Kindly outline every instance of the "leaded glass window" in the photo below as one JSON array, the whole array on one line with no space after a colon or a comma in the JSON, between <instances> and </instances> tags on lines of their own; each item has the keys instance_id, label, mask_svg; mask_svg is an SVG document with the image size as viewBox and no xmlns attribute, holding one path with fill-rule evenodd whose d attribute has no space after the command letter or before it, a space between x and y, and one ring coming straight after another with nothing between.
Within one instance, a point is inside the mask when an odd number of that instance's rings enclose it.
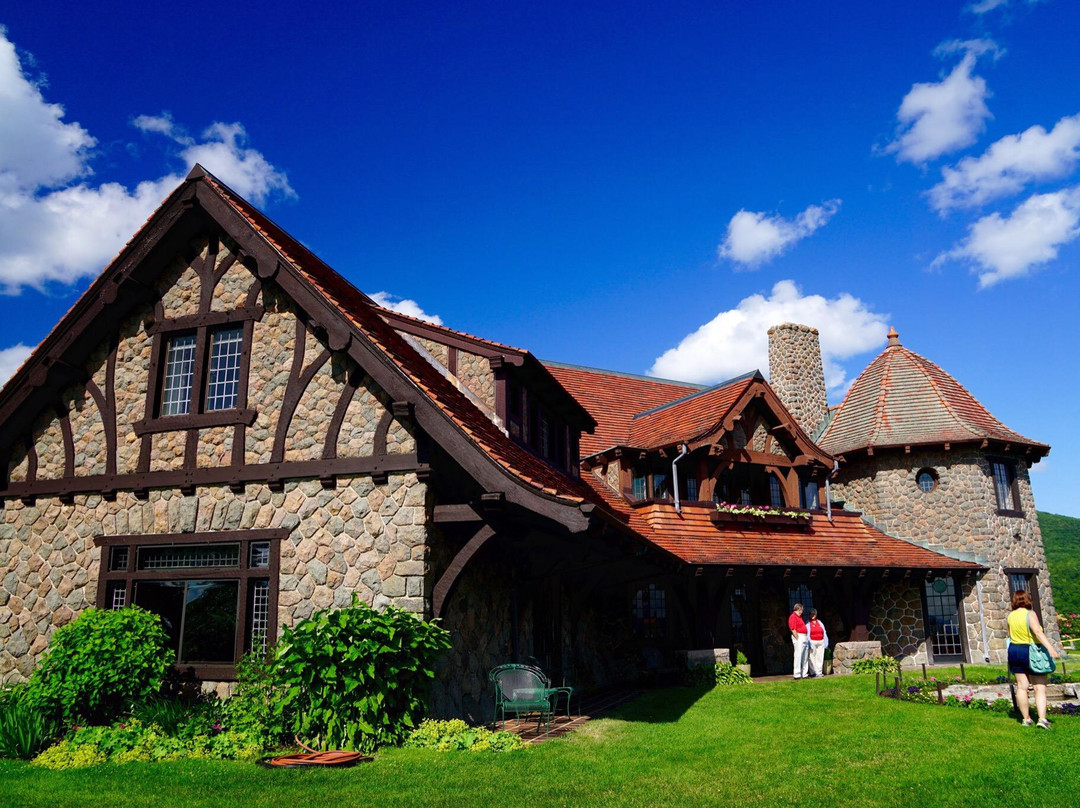
<instances>
[{"instance_id":1,"label":"leaded glass window","mask_svg":"<svg viewBox=\"0 0 1080 808\"><path fill-rule=\"evenodd\" d=\"M963 654L956 589L952 576L934 578L925 582L925 593L927 608L927 632L931 639L933 654L936 661L944 657L951 657L962 659Z\"/></svg>"},{"instance_id":2,"label":"leaded glass window","mask_svg":"<svg viewBox=\"0 0 1080 808\"><path fill-rule=\"evenodd\" d=\"M635 633L645 638L659 638L666 635L666 591L650 583L648 587L637 590L632 603L633 624Z\"/></svg>"},{"instance_id":3,"label":"leaded glass window","mask_svg":"<svg viewBox=\"0 0 1080 808\"><path fill-rule=\"evenodd\" d=\"M243 345L243 328L238 326L213 332L211 336L211 347L206 395L206 411L211 411L236 408L237 404L242 349Z\"/></svg>"},{"instance_id":4,"label":"leaded glass window","mask_svg":"<svg viewBox=\"0 0 1080 808\"><path fill-rule=\"evenodd\" d=\"M165 416L170 415L187 415L190 411L197 339L193 333L171 337L168 341L166 352L166 362L162 393L161 414Z\"/></svg>"},{"instance_id":5,"label":"leaded glass window","mask_svg":"<svg viewBox=\"0 0 1080 808\"><path fill-rule=\"evenodd\" d=\"M1015 473L1015 467L1011 462L1003 461L992 461L991 464L995 488L997 506L999 510L1019 511L1020 507L1016 499L1014 487Z\"/></svg>"},{"instance_id":6,"label":"leaded glass window","mask_svg":"<svg viewBox=\"0 0 1080 808\"><path fill-rule=\"evenodd\" d=\"M775 474L769 474L769 481L770 506L774 508L782 508L785 504L781 485L779 480Z\"/></svg>"}]
</instances>

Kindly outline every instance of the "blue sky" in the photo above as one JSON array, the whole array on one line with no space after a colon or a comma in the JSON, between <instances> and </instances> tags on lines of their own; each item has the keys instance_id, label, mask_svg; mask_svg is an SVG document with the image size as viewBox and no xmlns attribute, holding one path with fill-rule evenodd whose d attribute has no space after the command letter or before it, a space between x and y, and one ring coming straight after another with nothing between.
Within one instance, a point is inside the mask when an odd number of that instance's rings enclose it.
<instances>
[{"instance_id":1,"label":"blue sky","mask_svg":"<svg viewBox=\"0 0 1080 808\"><path fill-rule=\"evenodd\" d=\"M1032 476L1040 509L1080 516L1080 442L1073 425L1079 394L1076 317L1080 288L1080 87L1075 51L1080 5L1059 0L983 0L977 3L453 3L267 4L257 13L219 3L111 3L108 8L41 0L0 9L0 321L0 373L9 374L197 158L359 286L460 329L528 348L542 358L711 381L765 364L765 328L784 319L809 322L821 329L833 404L896 326L905 345L944 366L1011 427L1054 447Z\"/></svg>"}]
</instances>

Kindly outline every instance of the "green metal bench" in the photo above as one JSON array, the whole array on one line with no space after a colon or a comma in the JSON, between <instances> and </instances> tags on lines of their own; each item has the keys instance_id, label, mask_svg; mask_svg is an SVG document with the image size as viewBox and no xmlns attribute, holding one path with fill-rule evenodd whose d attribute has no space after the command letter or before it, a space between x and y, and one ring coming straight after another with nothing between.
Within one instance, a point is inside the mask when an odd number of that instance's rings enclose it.
<instances>
[{"instance_id":1,"label":"green metal bench","mask_svg":"<svg viewBox=\"0 0 1080 808\"><path fill-rule=\"evenodd\" d=\"M555 709L555 702L563 689L550 687L546 676L538 669L528 665L516 664L505 664L492 669L489 674L489 680L495 684L495 703L493 723L497 725L501 719L503 728L508 714L518 718L534 714L538 716L537 733L543 723L546 737L550 732L550 719Z\"/></svg>"}]
</instances>

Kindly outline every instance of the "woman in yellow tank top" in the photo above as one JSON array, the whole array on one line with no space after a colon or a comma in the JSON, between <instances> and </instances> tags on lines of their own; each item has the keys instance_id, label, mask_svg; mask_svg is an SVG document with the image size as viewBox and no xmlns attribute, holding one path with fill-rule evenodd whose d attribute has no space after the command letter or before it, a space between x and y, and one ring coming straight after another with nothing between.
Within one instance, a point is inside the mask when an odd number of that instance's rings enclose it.
<instances>
[{"instance_id":1,"label":"woman in yellow tank top","mask_svg":"<svg viewBox=\"0 0 1080 808\"><path fill-rule=\"evenodd\" d=\"M1017 683L1016 702L1022 716L1022 725L1029 726L1033 723L1030 716L1028 688L1030 682L1034 686L1039 728L1050 729L1046 716L1046 693L1047 675L1032 673L1029 663L1029 653L1031 645L1036 642L1042 645L1054 659L1058 654L1043 631L1037 615L1031 608L1032 602L1028 592L1021 590L1013 593L1011 605L1013 609L1008 616L1009 639L1008 662L1009 671L1016 675Z\"/></svg>"}]
</instances>

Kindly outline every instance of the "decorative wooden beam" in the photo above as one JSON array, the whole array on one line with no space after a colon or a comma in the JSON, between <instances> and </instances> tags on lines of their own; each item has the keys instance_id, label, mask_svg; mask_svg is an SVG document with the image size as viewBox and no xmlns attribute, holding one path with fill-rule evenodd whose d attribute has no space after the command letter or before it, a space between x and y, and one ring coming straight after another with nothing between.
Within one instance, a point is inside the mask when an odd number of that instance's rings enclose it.
<instances>
[{"instance_id":1,"label":"decorative wooden beam","mask_svg":"<svg viewBox=\"0 0 1080 808\"><path fill-rule=\"evenodd\" d=\"M440 577L433 590L433 598L432 605L433 617L439 618L444 616L445 609L450 593L465 567L471 559L496 533L490 525L484 524L455 556Z\"/></svg>"},{"instance_id":2,"label":"decorative wooden beam","mask_svg":"<svg viewBox=\"0 0 1080 808\"><path fill-rule=\"evenodd\" d=\"M433 522L438 523L456 523L479 522L483 521L483 517L471 504L444 504L433 507Z\"/></svg>"}]
</instances>

